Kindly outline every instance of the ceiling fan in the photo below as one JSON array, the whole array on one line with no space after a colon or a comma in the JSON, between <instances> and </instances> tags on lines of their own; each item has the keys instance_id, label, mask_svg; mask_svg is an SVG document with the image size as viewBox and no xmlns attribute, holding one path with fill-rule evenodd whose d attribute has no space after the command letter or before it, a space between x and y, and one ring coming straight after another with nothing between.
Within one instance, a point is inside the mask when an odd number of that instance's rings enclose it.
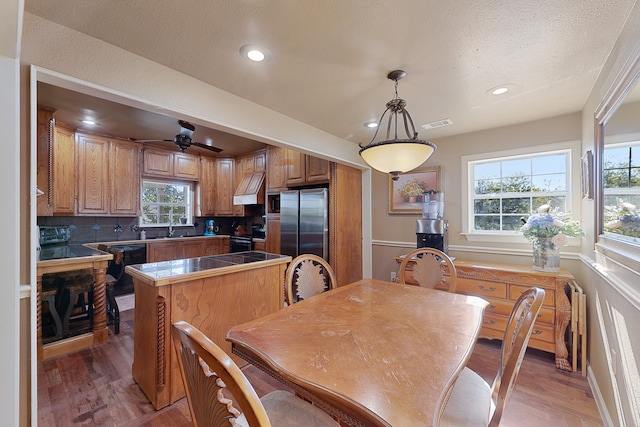
<instances>
[{"instance_id":1,"label":"ceiling fan","mask_svg":"<svg viewBox=\"0 0 640 427\"><path fill-rule=\"evenodd\" d=\"M181 120L177 120L181 128L179 133L173 139L155 140L141 140L133 138L130 138L131 141L143 143L144 142L174 142L180 149L183 152L191 146L199 147L218 153L222 151L222 149L209 145L192 141L192 135L195 130L195 126L188 122Z\"/></svg>"}]
</instances>

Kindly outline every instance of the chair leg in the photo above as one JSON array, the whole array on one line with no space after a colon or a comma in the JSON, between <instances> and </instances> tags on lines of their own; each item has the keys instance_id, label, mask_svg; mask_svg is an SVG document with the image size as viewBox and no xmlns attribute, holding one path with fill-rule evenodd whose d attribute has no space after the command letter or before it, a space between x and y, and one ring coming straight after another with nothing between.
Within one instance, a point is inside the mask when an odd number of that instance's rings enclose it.
<instances>
[{"instance_id":1,"label":"chair leg","mask_svg":"<svg viewBox=\"0 0 640 427\"><path fill-rule=\"evenodd\" d=\"M114 286L108 284L106 288L107 304L107 310L108 314L111 318L111 321L108 322L109 324L114 323L114 330L115 334L119 334L120 327L120 323L119 308L116 301L114 293Z\"/></svg>"}]
</instances>

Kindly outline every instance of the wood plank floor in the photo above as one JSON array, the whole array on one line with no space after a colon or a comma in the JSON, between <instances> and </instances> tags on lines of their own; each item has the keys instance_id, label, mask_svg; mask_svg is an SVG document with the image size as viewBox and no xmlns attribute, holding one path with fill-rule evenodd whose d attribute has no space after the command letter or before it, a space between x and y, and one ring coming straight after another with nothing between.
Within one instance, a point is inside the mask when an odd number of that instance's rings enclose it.
<instances>
[{"instance_id":1,"label":"wood plank floor","mask_svg":"<svg viewBox=\"0 0 640 427\"><path fill-rule=\"evenodd\" d=\"M87 425L96 426L165 426L178 427L191 425L188 406L185 398L159 411L155 410L130 376L133 359L133 309L121 313L121 327L119 335L110 334L108 342L75 353L42 362L38 366L38 425L42 427ZM528 349L513 393L501 423L502 427L576 426L589 427L603 425L586 379L578 373L568 373L555 369L553 354ZM479 340L468 366L488 380L494 376L497 368L500 345L498 341ZM249 365L243 370L260 396L278 388L286 389L280 383Z\"/></svg>"}]
</instances>

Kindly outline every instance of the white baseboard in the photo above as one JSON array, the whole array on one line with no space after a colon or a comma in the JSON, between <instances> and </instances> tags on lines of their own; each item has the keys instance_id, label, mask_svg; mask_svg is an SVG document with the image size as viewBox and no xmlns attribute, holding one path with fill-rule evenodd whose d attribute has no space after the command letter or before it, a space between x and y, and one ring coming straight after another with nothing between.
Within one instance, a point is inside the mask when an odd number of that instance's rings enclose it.
<instances>
[{"instance_id":1,"label":"white baseboard","mask_svg":"<svg viewBox=\"0 0 640 427\"><path fill-rule=\"evenodd\" d=\"M601 393L596 379L590 366L587 363L587 379L594 397L595 402L602 420L605 427L615 427L605 404Z\"/></svg>"}]
</instances>

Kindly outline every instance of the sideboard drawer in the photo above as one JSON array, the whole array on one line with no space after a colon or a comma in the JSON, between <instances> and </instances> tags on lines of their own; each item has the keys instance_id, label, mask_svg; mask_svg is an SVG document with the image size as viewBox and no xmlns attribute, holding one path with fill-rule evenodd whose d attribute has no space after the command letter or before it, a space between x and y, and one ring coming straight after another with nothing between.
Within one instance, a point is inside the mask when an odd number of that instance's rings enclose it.
<instances>
[{"instance_id":1,"label":"sideboard drawer","mask_svg":"<svg viewBox=\"0 0 640 427\"><path fill-rule=\"evenodd\" d=\"M485 313L499 314L505 316L509 316L511 312L513 307L513 303L505 300L500 300L488 299L489 305L485 309Z\"/></svg>"},{"instance_id":2,"label":"sideboard drawer","mask_svg":"<svg viewBox=\"0 0 640 427\"><path fill-rule=\"evenodd\" d=\"M516 301L529 287L525 286L515 285L509 285L509 295L508 299L512 301ZM550 307L555 307L555 291L551 289L545 289L545 295L543 303L543 306Z\"/></svg>"},{"instance_id":3,"label":"sideboard drawer","mask_svg":"<svg viewBox=\"0 0 640 427\"><path fill-rule=\"evenodd\" d=\"M494 282L486 282L477 280L458 277L456 288L456 293L480 296L485 296L493 298L507 299L506 285L504 283Z\"/></svg>"}]
</instances>

